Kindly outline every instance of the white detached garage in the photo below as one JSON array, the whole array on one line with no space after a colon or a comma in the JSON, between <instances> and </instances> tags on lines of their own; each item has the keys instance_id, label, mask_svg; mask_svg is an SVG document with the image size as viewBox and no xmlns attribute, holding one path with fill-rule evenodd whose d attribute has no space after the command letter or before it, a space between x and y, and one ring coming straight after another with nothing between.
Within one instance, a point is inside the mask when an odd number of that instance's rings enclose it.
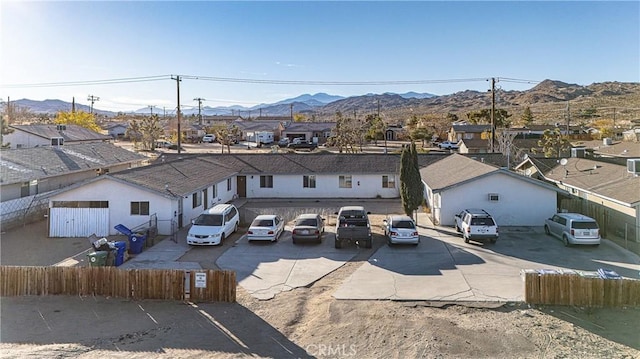
<instances>
[{"instance_id":1,"label":"white detached garage","mask_svg":"<svg viewBox=\"0 0 640 359\"><path fill-rule=\"evenodd\" d=\"M557 211L557 193L563 191L552 185L474 160L458 154L454 154L425 167L420 170L422 180L425 185L425 197L431 212L432 221L438 225L450 226L454 225L454 215L467 208L477 208L484 209L494 217L499 226L542 226L545 220Z\"/></svg>"}]
</instances>

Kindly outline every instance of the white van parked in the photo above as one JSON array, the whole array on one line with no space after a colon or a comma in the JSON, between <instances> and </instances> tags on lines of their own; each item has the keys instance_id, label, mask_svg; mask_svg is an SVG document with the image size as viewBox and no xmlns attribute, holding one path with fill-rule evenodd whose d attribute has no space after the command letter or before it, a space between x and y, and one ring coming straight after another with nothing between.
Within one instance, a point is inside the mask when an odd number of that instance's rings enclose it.
<instances>
[{"instance_id":1,"label":"white van parked","mask_svg":"<svg viewBox=\"0 0 640 359\"><path fill-rule=\"evenodd\" d=\"M224 239L228 237L237 230L239 222L239 214L237 208L231 204L219 204L206 210L192 221L192 225L187 235L187 243L190 245L219 245L223 243Z\"/></svg>"}]
</instances>

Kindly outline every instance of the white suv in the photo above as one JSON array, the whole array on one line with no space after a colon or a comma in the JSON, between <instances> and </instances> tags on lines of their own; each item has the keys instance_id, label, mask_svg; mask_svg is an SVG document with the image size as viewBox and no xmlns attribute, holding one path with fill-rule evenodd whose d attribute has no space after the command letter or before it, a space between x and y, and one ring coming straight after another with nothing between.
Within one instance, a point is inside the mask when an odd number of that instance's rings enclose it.
<instances>
[{"instance_id":1,"label":"white suv","mask_svg":"<svg viewBox=\"0 0 640 359\"><path fill-rule=\"evenodd\" d=\"M553 235L561 239L566 247L572 244L576 244L599 245L601 240L599 233L599 228L597 222L592 218L576 213L559 213L546 220L544 228L547 235Z\"/></svg>"},{"instance_id":2,"label":"white suv","mask_svg":"<svg viewBox=\"0 0 640 359\"><path fill-rule=\"evenodd\" d=\"M482 209L466 209L455 215L455 225L456 231L461 232L466 244L471 240L488 240L492 243L496 243L499 236L498 231L498 226L493 218L489 213Z\"/></svg>"},{"instance_id":3,"label":"white suv","mask_svg":"<svg viewBox=\"0 0 640 359\"><path fill-rule=\"evenodd\" d=\"M223 243L224 239L237 231L239 220L239 213L236 207L231 204L219 204L206 210L192 221L192 225L187 235L187 243L190 245L218 245Z\"/></svg>"}]
</instances>

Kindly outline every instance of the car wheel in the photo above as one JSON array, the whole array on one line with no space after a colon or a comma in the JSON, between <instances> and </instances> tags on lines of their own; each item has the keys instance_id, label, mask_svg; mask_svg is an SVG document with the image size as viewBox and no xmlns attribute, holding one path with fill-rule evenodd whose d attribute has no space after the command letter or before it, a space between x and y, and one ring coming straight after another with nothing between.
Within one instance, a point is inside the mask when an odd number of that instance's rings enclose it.
<instances>
[{"instance_id":1,"label":"car wheel","mask_svg":"<svg viewBox=\"0 0 640 359\"><path fill-rule=\"evenodd\" d=\"M372 239L367 239L369 240L365 240L364 244L364 248L372 248Z\"/></svg>"},{"instance_id":2,"label":"car wheel","mask_svg":"<svg viewBox=\"0 0 640 359\"><path fill-rule=\"evenodd\" d=\"M234 232L233 230L234 234L237 230L238 228L238 224L237 222L234 226Z\"/></svg>"},{"instance_id":3,"label":"car wheel","mask_svg":"<svg viewBox=\"0 0 640 359\"><path fill-rule=\"evenodd\" d=\"M394 243L392 242L391 238L387 238L387 245L391 247L391 245L392 247Z\"/></svg>"},{"instance_id":4,"label":"car wheel","mask_svg":"<svg viewBox=\"0 0 640 359\"><path fill-rule=\"evenodd\" d=\"M495 239L491 239L490 242L491 244L495 244L497 240L498 239L493 238Z\"/></svg>"},{"instance_id":5,"label":"car wheel","mask_svg":"<svg viewBox=\"0 0 640 359\"><path fill-rule=\"evenodd\" d=\"M455 228L456 232L460 233L461 231L459 227L458 227L456 223Z\"/></svg>"},{"instance_id":6,"label":"car wheel","mask_svg":"<svg viewBox=\"0 0 640 359\"><path fill-rule=\"evenodd\" d=\"M563 235L562 241L563 239L564 246L568 247L570 244L567 236L565 235Z\"/></svg>"},{"instance_id":7,"label":"car wheel","mask_svg":"<svg viewBox=\"0 0 640 359\"><path fill-rule=\"evenodd\" d=\"M225 236L224 232L221 234L220 245L223 245L224 244Z\"/></svg>"},{"instance_id":8,"label":"car wheel","mask_svg":"<svg viewBox=\"0 0 640 359\"><path fill-rule=\"evenodd\" d=\"M544 227L545 234L547 235L551 235L549 228L546 224Z\"/></svg>"},{"instance_id":9,"label":"car wheel","mask_svg":"<svg viewBox=\"0 0 640 359\"><path fill-rule=\"evenodd\" d=\"M469 243L470 241L468 237L467 239L467 237L463 235L464 241L465 243Z\"/></svg>"},{"instance_id":10,"label":"car wheel","mask_svg":"<svg viewBox=\"0 0 640 359\"><path fill-rule=\"evenodd\" d=\"M342 244L340 240L336 238L335 241L334 246L336 246L334 247L338 249L342 248Z\"/></svg>"},{"instance_id":11,"label":"car wheel","mask_svg":"<svg viewBox=\"0 0 640 359\"><path fill-rule=\"evenodd\" d=\"M294 238L292 238L292 240L293 244L297 244L299 242Z\"/></svg>"}]
</instances>

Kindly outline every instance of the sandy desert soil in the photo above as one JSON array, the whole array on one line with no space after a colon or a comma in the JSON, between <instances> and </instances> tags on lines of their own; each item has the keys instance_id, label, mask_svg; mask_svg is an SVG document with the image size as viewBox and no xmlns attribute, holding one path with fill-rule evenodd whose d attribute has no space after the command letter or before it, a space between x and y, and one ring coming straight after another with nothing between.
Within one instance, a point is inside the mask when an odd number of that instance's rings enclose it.
<instances>
[{"instance_id":1,"label":"sandy desert soil","mask_svg":"<svg viewBox=\"0 0 640 359\"><path fill-rule=\"evenodd\" d=\"M261 301L250 296L239 287L237 304L196 304L148 301L134 302L105 298L48 297L1 298L0 307L0 358L157 358L233 358L256 357L290 358L305 357L332 358L640 358L640 308L592 309L573 307L532 307L519 303L505 304L483 303L462 305L438 302L346 301L335 300L331 295L349 275L355 271L372 252L362 252L346 264L308 287L281 293L271 300ZM154 320L137 319L142 313Z\"/></svg>"}]
</instances>

